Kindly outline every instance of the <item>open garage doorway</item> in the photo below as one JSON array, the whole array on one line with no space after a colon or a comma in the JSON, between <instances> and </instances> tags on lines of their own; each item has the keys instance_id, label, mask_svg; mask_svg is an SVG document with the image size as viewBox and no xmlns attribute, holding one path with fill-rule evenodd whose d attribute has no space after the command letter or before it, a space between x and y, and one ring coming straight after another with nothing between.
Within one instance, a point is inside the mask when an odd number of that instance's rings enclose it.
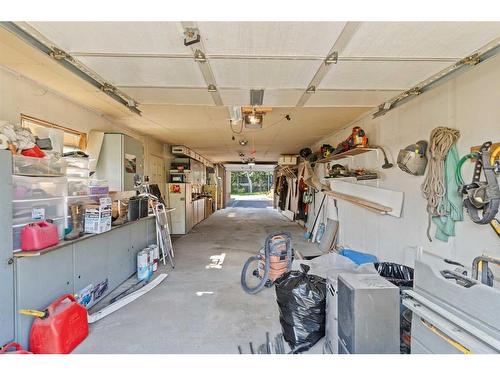
<instances>
[{"instance_id":1,"label":"open garage doorway","mask_svg":"<svg viewBox=\"0 0 500 375\"><path fill-rule=\"evenodd\" d=\"M256 208L272 208L273 204L272 200L274 188L274 165L258 165L236 164L229 164L225 166L229 176L228 180L229 184L230 197L227 207Z\"/></svg>"}]
</instances>

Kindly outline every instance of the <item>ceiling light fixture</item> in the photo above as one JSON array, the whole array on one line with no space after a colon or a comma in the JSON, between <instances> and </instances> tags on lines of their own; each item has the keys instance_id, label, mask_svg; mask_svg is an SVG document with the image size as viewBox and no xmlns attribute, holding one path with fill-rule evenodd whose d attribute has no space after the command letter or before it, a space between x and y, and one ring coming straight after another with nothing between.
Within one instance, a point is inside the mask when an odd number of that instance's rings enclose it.
<instances>
[{"instance_id":1,"label":"ceiling light fixture","mask_svg":"<svg viewBox=\"0 0 500 375\"><path fill-rule=\"evenodd\" d=\"M205 55L201 50L197 49L194 54L194 59L196 62L205 63L207 60Z\"/></svg>"},{"instance_id":2,"label":"ceiling light fixture","mask_svg":"<svg viewBox=\"0 0 500 375\"><path fill-rule=\"evenodd\" d=\"M312 85L308 87L306 91L306 93L310 94L314 94L316 90L316 87L313 85Z\"/></svg>"},{"instance_id":3,"label":"ceiling light fixture","mask_svg":"<svg viewBox=\"0 0 500 375\"><path fill-rule=\"evenodd\" d=\"M246 140L240 140L239 143L241 146L246 146L248 143L248 141Z\"/></svg>"},{"instance_id":4,"label":"ceiling light fixture","mask_svg":"<svg viewBox=\"0 0 500 375\"><path fill-rule=\"evenodd\" d=\"M328 65L333 64L337 64L338 60L338 52L335 51L327 56L325 60L325 64Z\"/></svg>"},{"instance_id":5,"label":"ceiling light fixture","mask_svg":"<svg viewBox=\"0 0 500 375\"><path fill-rule=\"evenodd\" d=\"M263 115L262 113L252 113L250 114L245 114L244 119L244 123L246 128L249 129L262 129Z\"/></svg>"},{"instance_id":6,"label":"ceiling light fixture","mask_svg":"<svg viewBox=\"0 0 500 375\"><path fill-rule=\"evenodd\" d=\"M216 92L217 90L216 86L212 84L211 84L209 85L208 86L208 92Z\"/></svg>"}]
</instances>

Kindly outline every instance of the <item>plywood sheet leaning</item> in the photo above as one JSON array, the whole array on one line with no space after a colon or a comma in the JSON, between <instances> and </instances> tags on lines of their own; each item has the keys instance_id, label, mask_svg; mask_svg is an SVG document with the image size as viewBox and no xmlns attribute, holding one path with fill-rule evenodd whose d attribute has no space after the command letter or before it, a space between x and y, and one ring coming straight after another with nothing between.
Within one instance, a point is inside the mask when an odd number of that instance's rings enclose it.
<instances>
[{"instance_id":1,"label":"plywood sheet leaning","mask_svg":"<svg viewBox=\"0 0 500 375\"><path fill-rule=\"evenodd\" d=\"M104 137L104 132L99 131L95 130L90 130L88 137L86 152L89 156L91 158L89 167L91 172L95 172L97 165Z\"/></svg>"},{"instance_id":2,"label":"plywood sheet leaning","mask_svg":"<svg viewBox=\"0 0 500 375\"><path fill-rule=\"evenodd\" d=\"M404 193L402 192L385 189L376 187L341 181L331 181L331 191L355 197L361 198L374 203L391 208L391 210L387 212L387 214L395 217L401 217L404 198Z\"/></svg>"}]
</instances>

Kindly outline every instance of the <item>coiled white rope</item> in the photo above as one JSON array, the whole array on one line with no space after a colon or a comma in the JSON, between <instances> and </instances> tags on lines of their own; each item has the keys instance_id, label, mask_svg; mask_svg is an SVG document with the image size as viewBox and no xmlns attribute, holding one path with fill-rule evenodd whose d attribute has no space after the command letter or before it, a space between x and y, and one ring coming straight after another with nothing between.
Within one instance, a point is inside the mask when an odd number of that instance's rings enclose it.
<instances>
[{"instance_id":1,"label":"coiled white rope","mask_svg":"<svg viewBox=\"0 0 500 375\"><path fill-rule=\"evenodd\" d=\"M446 157L449 151L457 141L460 136L460 132L456 129L444 127L437 127L431 132L429 149L430 159L426 176L424 182L421 187L423 194L427 201L428 222L427 235L430 241L432 241L430 233L431 220L432 216L442 216L446 214L443 210L444 205L441 204L446 194L445 177L444 169Z\"/></svg>"}]
</instances>

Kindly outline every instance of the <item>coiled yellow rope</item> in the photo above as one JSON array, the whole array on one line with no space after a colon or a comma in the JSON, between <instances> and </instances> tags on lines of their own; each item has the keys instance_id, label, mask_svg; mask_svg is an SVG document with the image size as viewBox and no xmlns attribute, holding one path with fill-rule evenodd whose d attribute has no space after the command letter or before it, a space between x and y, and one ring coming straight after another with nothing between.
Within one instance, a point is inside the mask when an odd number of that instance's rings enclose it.
<instances>
[{"instance_id":1,"label":"coiled yellow rope","mask_svg":"<svg viewBox=\"0 0 500 375\"><path fill-rule=\"evenodd\" d=\"M437 127L431 133L429 150L430 158L426 177L421 187L423 194L427 201L427 210L429 217L428 222L427 235L430 241L432 241L430 233L431 220L432 216L441 216L446 214L443 209L442 201L446 194L445 178L444 171L445 160L449 151L457 141L460 136L460 132L456 129L444 127Z\"/></svg>"}]
</instances>

